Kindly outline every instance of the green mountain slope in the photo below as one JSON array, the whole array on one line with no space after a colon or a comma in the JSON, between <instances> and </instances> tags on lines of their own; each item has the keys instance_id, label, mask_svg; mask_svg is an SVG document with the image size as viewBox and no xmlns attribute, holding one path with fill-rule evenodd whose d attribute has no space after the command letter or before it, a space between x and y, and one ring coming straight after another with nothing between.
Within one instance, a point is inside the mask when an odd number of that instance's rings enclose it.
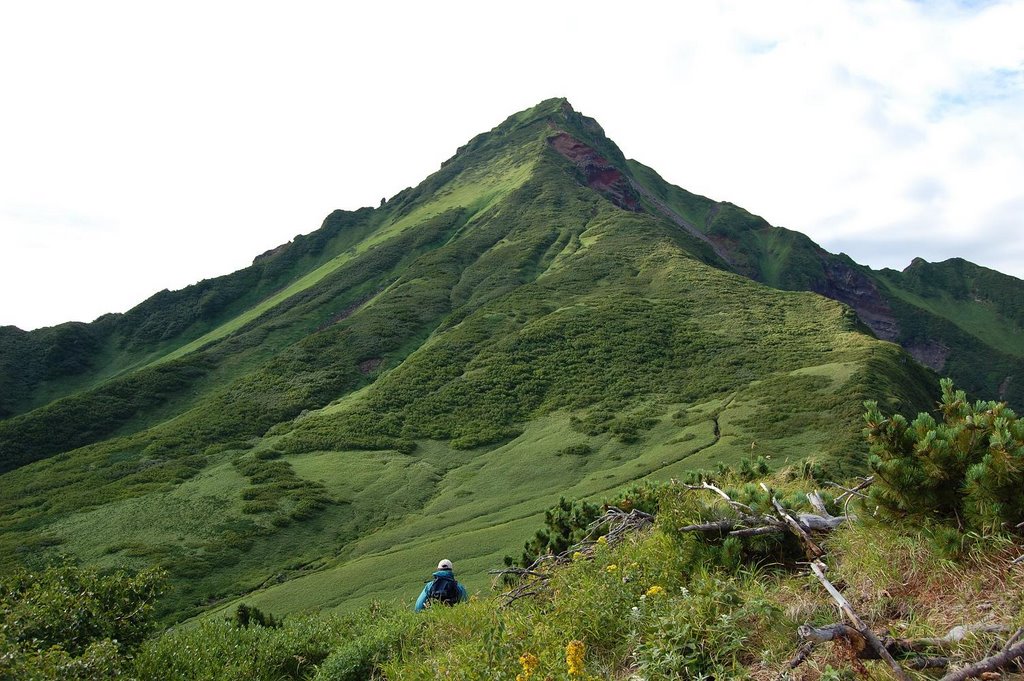
<instances>
[{"instance_id":1,"label":"green mountain slope","mask_svg":"<svg viewBox=\"0 0 1024 681\"><path fill-rule=\"evenodd\" d=\"M890 270L875 271L855 263L848 256L828 253L803 234L774 226L732 204L716 202L667 184L653 170L629 160L630 173L650 212L666 216L690 232L702 234L725 268L780 289L813 291L851 306L877 337L899 343L917 360L936 371L950 376L974 394L992 394L1018 407L1024 404L1024 319L1021 312L1024 295L1024 281L957 259L931 264L917 258L903 273Z\"/></svg>"},{"instance_id":2,"label":"green mountain slope","mask_svg":"<svg viewBox=\"0 0 1024 681\"><path fill-rule=\"evenodd\" d=\"M33 332L0 329L0 372L8 418L0 422L0 564L39 564L64 555L101 566L161 564L173 575L168 617L193 615L244 594L278 612L336 606L405 592L441 552L460 563L471 587L483 587L486 570L517 549L558 497L598 497L635 480L667 477L760 453L780 462L811 458L823 465L854 471L862 462L860 403L868 398L907 412L928 407L935 375L867 330L881 328L869 305L851 308L813 292L831 285L840 301L864 278L893 311L944 294L949 283L925 277L916 287L827 254L798 233L780 230L730 204L719 204L667 185L652 171L625 159L596 122L551 99L474 138L432 176L374 209L333 213L320 229L256 259L252 267L175 292L163 292L123 315ZM960 333L950 364L974 372L971 352L987 353L985 342L1009 344L1020 325L1012 277L987 316L973 312L969 301L995 285L975 271L954 317L933 315L941 332Z\"/></svg>"}]
</instances>

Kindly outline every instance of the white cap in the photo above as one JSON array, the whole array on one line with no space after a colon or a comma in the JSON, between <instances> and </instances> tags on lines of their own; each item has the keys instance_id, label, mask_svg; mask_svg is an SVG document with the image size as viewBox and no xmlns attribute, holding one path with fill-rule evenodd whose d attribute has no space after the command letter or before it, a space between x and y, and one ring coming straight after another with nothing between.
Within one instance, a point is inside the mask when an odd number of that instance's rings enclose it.
<instances>
[{"instance_id":1,"label":"white cap","mask_svg":"<svg viewBox=\"0 0 1024 681\"><path fill-rule=\"evenodd\" d=\"M443 559L438 563L437 570L453 570L453 566L451 561L447 559Z\"/></svg>"}]
</instances>

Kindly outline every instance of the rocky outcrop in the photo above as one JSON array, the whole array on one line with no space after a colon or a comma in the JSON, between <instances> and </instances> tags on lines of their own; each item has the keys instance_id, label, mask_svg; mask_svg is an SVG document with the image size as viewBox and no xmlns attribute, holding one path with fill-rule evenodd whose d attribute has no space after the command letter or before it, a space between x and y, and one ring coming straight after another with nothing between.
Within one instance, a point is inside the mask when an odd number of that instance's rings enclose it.
<instances>
[{"instance_id":1,"label":"rocky outcrop","mask_svg":"<svg viewBox=\"0 0 1024 681\"><path fill-rule=\"evenodd\" d=\"M278 254L286 250L293 242L289 241L265 252L255 257L252 263L253 265L269 259Z\"/></svg>"},{"instance_id":2,"label":"rocky outcrop","mask_svg":"<svg viewBox=\"0 0 1024 681\"><path fill-rule=\"evenodd\" d=\"M921 342L910 343L904 346L908 353L921 363L937 372L941 372L944 368L951 352L950 348L938 341L934 340L928 340Z\"/></svg>"},{"instance_id":3,"label":"rocky outcrop","mask_svg":"<svg viewBox=\"0 0 1024 681\"><path fill-rule=\"evenodd\" d=\"M638 195L627 177L596 150L565 132L561 132L548 138L548 143L553 149L573 163L582 172L588 186L596 190L621 208L635 212L640 212L640 201Z\"/></svg>"},{"instance_id":4,"label":"rocky outcrop","mask_svg":"<svg viewBox=\"0 0 1024 681\"><path fill-rule=\"evenodd\" d=\"M822 252L822 260L824 280L815 283L812 290L825 296L846 304L853 308L861 319L879 339L897 343L900 333L899 324L889 304L879 292L876 284L861 272L835 256Z\"/></svg>"}]
</instances>

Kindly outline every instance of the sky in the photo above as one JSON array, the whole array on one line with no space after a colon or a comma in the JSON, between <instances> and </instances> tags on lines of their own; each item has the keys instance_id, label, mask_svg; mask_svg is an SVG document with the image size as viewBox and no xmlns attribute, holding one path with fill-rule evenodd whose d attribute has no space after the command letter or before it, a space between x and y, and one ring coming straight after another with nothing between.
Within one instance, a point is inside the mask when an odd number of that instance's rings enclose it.
<instances>
[{"instance_id":1,"label":"sky","mask_svg":"<svg viewBox=\"0 0 1024 681\"><path fill-rule=\"evenodd\" d=\"M425 178L472 136L549 97L566 96L577 110L597 119L626 155L654 168L669 182L717 200L727 200L872 267L905 268L915 256L934 262L958 256L1024 279L1024 0L997 2L808 1L692 2L385 2L58 2L38 1L0 4L0 324L30 329L127 310L161 289L174 289L247 266L256 255L319 227L329 211L372 205Z\"/></svg>"}]
</instances>

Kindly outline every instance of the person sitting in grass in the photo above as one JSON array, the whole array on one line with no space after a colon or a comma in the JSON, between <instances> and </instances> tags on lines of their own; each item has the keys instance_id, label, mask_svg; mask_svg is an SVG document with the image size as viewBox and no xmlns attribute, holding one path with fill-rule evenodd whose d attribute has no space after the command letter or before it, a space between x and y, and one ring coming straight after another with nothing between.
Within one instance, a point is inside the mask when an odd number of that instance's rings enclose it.
<instances>
[{"instance_id":1,"label":"person sitting in grass","mask_svg":"<svg viewBox=\"0 0 1024 681\"><path fill-rule=\"evenodd\" d=\"M434 603L442 603L450 606L469 599L466 589L454 577L452 561L443 558L438 564L437 569L433 574L432 579L426 583L415 605L415 611L420 612L426 607Z\"/></svg>"}]
</instances>

